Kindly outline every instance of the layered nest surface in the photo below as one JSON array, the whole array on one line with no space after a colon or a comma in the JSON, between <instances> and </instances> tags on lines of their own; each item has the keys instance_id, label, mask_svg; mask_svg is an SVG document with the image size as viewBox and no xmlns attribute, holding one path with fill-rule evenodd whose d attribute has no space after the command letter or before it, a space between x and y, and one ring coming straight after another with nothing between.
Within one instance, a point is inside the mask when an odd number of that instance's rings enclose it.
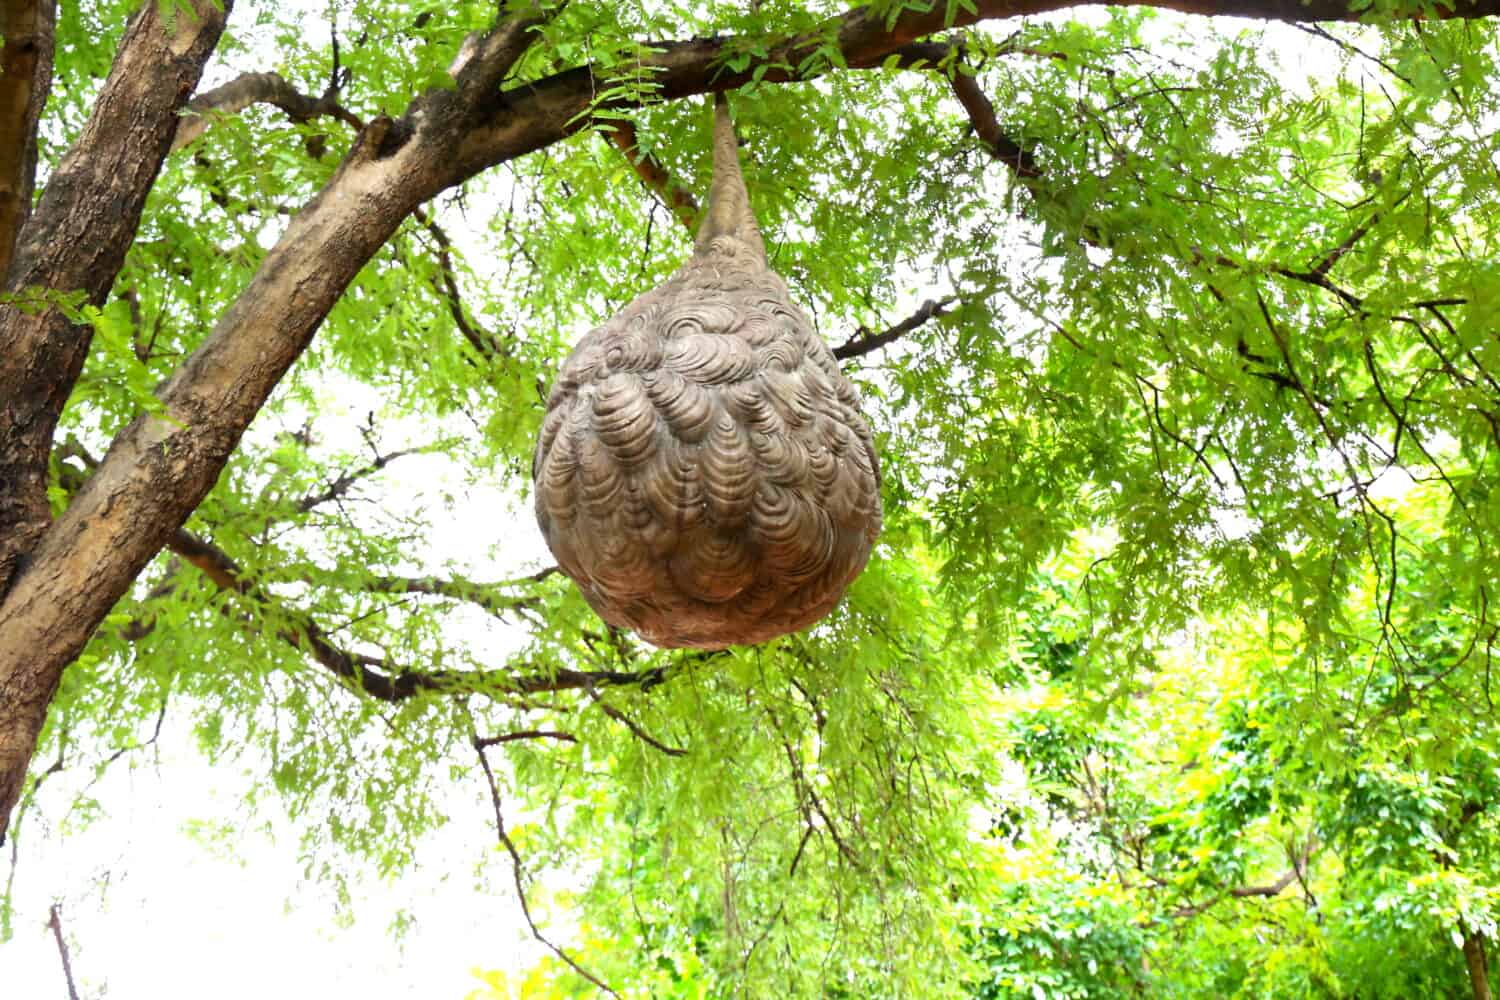
<instances>
[{"instance_id":1,"label":"layered nest surface","mask_svg":"<svg viewBox=\"0 0 1500 1000\"><path fill-rule=\"evenodd\" d=\"M711 648L760 642L809 626L831 612L867 560L882 523L877 458L856 392L780 277L769 269L745 193L727 109L721 101L716 111L715 180L694 256L664 283L582 338L562 367L551 393L533 464L537 521L560 566L606 623L632 629L657 646Z\"/></svg>"}]
</instances>

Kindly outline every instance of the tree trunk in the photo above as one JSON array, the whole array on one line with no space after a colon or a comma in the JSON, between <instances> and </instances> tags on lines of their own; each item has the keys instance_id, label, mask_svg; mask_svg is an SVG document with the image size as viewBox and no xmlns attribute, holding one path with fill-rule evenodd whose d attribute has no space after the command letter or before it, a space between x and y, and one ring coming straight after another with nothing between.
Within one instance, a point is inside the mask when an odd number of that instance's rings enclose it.
<instances>
[{"instance_id":1,"label":"tree trunk","mask_svg":"<svg viewBox=\"0 0 1500 1000\"><path fill-rule=\"evenodd\" d=\"M1492 1000L1492 993L1489 982L1487 960L1483 936L1465 929L1463 933L1463 951L1471 983L1473 1000Z\"/></svg>"},{"instance_id":2,"label":"tree trunk","mask_svg":"<svg viewBox=\"0 0 1500 1000\"><path fill-rule=\"evenodd\" d=\"M72 323L57 300L100 305L105 300L133 239L144 205L176 130L179 109L191 95L223 29L229 1L195 0L192 11L178 10L171 31L159 18L159 4L145 2L129 20L113 64L78 140L53 171L40 201L21 229L3 290L35 303L27 308L0 304L0 620L13 621L29 604L10 600L21 591L50 524L47 485L48 460L59 415L84 363L92 329ZM32 628L0 628L0 838L4 834L49 704L65 666L128 584L128 579L94 617L76 622L84 634L63 660L42 636L53 637L54 627L43 618ZM51 578L75 591L44 597L76 611L80 592L99 589L86 560Z\"/></svg>"},{"instance_id":3,"label":"tree trunk","mask_svg":"<svg viewBox=\"0 0 1500 1000\"><path fill-rule=\"evenodd\" d=\"M63 670L81 651L96 627L149 561L211 490L244 431L356 275L415 208L444 188L463 179L453 172L453 147L506 71L535 37L533 18L515 18L488 35L472 68L462 71L455 92L440 91L418 101L402 123L380 118L368 125L325 188L300 212L205 340L157 391L165 414L139 416L118 435L98 467L61 516L41 533L7 592L0 591L0 836L20 795L28 765ZM45 440L37 439L37 481L43 488L54 413ZM35 378L40 389L56 393L56 383L21 368L20 379ZM153 148L165 156L172 135L152 136ZM6 370L0 357L0 399L4 398ZM191 93L192 82L179 86L179 103ZM5 411L0 408L0 440L6 435ZM0 483L7 471L0 450ZM6 342L0 313L0 347Z\"/></svg>"},{"instance_id":4,"label":"tree trunk","mask_svg":"<svg viewBox=\"0 0 1500 1000\"><path fill-rule=\"evenodd\" d=\"M55 0L0 0L0 37L5 40L0 52L0 288L8 271L18 234L30 210L37 162L36 130L50 89L55 41Z\"/></svg>"}]
</instances>

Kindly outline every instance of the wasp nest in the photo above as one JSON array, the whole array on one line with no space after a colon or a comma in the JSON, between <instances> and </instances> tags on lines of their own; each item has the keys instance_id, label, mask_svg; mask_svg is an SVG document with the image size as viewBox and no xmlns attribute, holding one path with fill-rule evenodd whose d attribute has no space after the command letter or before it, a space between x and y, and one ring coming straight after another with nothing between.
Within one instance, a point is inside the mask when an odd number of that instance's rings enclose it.
<instances>
[{"instance_id":1,"label":"wasp nest","mask_svg":"<svg viewBox=\"0 0 1500 1000\"><path fill-rule=\"evenodd\" d=\"M830 612L865 564L881 523L877 460L856 392L780 277L769 269L739 168L733 125L722 97L715 109L713 185L693 256L662 286L643 295L583 338L563 365L552 390L533 463L537 520L560 566L606 623L634 630L657 646L711 648L760 642L809 626Z\"/></svg>"}]
</instances>

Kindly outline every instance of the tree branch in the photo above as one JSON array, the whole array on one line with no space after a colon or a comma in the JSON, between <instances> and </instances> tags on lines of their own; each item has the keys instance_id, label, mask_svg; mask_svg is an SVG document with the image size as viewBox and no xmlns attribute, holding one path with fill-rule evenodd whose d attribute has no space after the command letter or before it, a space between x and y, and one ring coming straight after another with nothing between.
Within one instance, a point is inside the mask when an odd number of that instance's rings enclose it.
<instances>
[{"instance_id":1,"label":"tree branch","mask_svg":"<svg viewBox=\"0 0 1500 1000\"><path fill-rule=\"evenodd\" d=\"M418 594L471 603L498 617L507 612L525 610L535 606L536 598L502 593L503 589L514 584L484 584L458 578L418 577L407 577L391 575L377 575L360 581L361 588L369 591L392 594Z\"/></svg>"},{"instance_id":2,"label":"tree branch","mask_svg":"<svg viewBox=\"0 0 1500 1000\"><path fill-rule=\"evenodd\" d=\"M993 104L981 88L976 77L964 72L956 64L943 68L944 62L952 57L956 49L961 59L963 49L955 43L925 42L903 46L895 52L898 67L910 69L917 68L944 73L955 96L966 113L977 136L991 155L1008 167L1023 181L1037 180L1044 176L1031 151L1001 129ZM870 68L877 64L869 63L857 68Z\"/></svg>"},{"instance_id":3,"label":"tree branch","mask_svg":"<svg viewBox=\"0 0 1500 1000\"><path fill-rule=\"evenodd\" d=\"M79 375L91 338L91 327L75 323L71 305L103 303L121 267L177 124L177 109L194 88L223 28L232 0L195 0L185 9L178 3L171 31L160 18L163 4L143 3L128 22L110 71L76 142L52 172L40 201L21 229L1 293L26 292L34 309L0 298L0 484L0 637L0 833L4 830L23 786L25 772L64 664L70 662L164 539L187 516L166 519L136 543L153 551L130 556L114 569L77 550L52 565L36 555L52 521L47 497L48 459L60 413ZM17 584L27 569L42 568L29 591ZM70 626L56 616L81 613Z\"/></svg>"},{"instance_id":4,"label":"tree branch","mask_svg":"<svg viewBox=\"0 0 1500 1000\"><path fill-rule=\"evenodd\" d=\"M331 81L328 89L316 98L301 93L276 72L244 74L191 100L186 106L184 115L177 126L170 148L170 152L177 152L203 135L217 118L232 116L257 103L269 104L283 110L294 123L303 123L318 117L333 117L351 126L357 131L364 127L364 122L337 101L336 81Z\"/></svg>"},{"instance_id":5,"label":"tree branch","mask_svg":"<svg viewBox=\"0 0 1500 1000\"><path fill-rule=\"evenodd\" d=\"M247 578L238 563L221 548L181 528L169 539L168 547L223 590L242 596L267 613L266 618L283 623L274 636L309 654L314 661L368 696L393 704L423 693L483 692L493 691L505 694L538 694L581 689L597 700L596 686L638 686L645 690L664 681L668 669L664 666L638 671L537 670L527 675L510 671L393 671L383 658L350 652L336 645L310 616L279 601Z\"/></svg>"},{"instance_id":6,"label":"tree branch","mask_svg":"<svg viewBox=\"0 0 1500 1000\"><path fill-rule=\"evenodd\" d=\"M169 561L162 578L145 596L140 603L146 608L144 613L122 626L119 633L121 638L128 642L137 642L153 633L157 623L157 614L155 609L150 607L153 602L169 596L175 592L177 584L177 576L181 569L181 560L174 558Z\"/></svg>"},{"instance_id":7,"label":"tree branch","mask_svg":"<svg viewBox=\"0 0 1500 1000\"><path fill-rule=\"evenodd\" d=\"M476 737L473 742L477 749L483 749L510 742L535 739L550 739L563 742L578 743L577 737L569 733L551 730L528 729L514 731L491 737Z\"/></svg>"},{"instance_id":8,"label":"tree branch","mask_svg":"<svg viewBox=\"0 0 1500 1000\"><path fill-rule=\"evenodd\" d=\"M946 314L950 306L959 301L957 296L948 296L940 300L927 300L908 318L877 334L861 328L855 336L833 350L834 357L845 360L871 353L884 347L935 318Z\"/></svg>"},{"instance_id":9,"label":"tree branch","mask_svg":"<svg viewBox=\"0 0 1500 1000\"><path fill-rule=\"evenodd\" d=\"M737 71L726 68L727 56L743 51L742 38L723 37L651 42L641 48L651 53L629 67L630 74L652 79L652 100L672 100L712 91L732 90L754 80L767 84L809 80L834 68L825 47L830 39L845 66L874 65L912 42L942 31L987 21L1094 5L1073 0L978 0L949 14L950 5L934 4L928 9L908 8L891 20L873 7L857 7L806 33L780 39L757 39L756 49L762 53ZM598 94L609 91L614 81L608 71L587 64L505 90L495 108L460 143L453 169L463 177L551 144L593 123L588 113ZM1125 6L1147 6L1206 16L1235 16L1292 22L1358 21L1365 9L1347 0L1137 0ZM1464 18L1488 17L1500 13L1500 0L1459 0L1453 8L1437 8L1437 16ZM623 96L604 105L616 111L636 106L638 102ZM1425 17L1430 12L1414 9L1409 18Z\"/></svg>"},{"instance_id":10,"label":"tree branch","mask_svg":"<svg viewBox=\"0 0 1500 1000\"><path fill-rule=\"evenodd\" d=\"M515 888L524 918L534 939L544 946L582 977L598 988L619 1000L619 994L608 985L577 962L570 954L543 935L532 915L523 882L523 865L518 851L506 828L498 784L485 751L487 745L476 735L472 741L490 793L493 808L497 838L506 851L511 862Z\"/></svg>"},{"instance_id":11,"label":"tree branch","mask_svg":"<svg viewBox=\"0 0 1500 1000\"><path fill-rule=\"evenodd\" d=\"M0 55L0 288L4 286L19 233L30 211L37 163L37 127L50 89L55 41L55 0L0 0L0 38L4 38Z\"/></svg>"},{"instance_id":12,"label":"tree branch","mask_svg":"<svg viewBox=\"0 0 1500 1000\"><path fill-rule=\"evenodd\" d=\"M457 275L452 258L453 244L447 233L425 210L417 208L412 215L426 230L436 244L439 275L434 284L437 292L445 300L456 327L481 357L491 359L505 353L494 335L479 328L470 318L464 306L457 281Z\"/></svg>"},{"instance_id":13,"label":"tree branch","mask_svg":"<svg viewBox=\"0 0 1500 1000\"><path fill-rule=\"evenodd\" d=\"M382 659L350 652L331 642L320 627L307 615L285 606L245 577L237 562L221 549L183 529L177 529L167 546L223 590L242 595L264 611L273 612L276 619L285 623L275 632L276 637L305 652L327 670L378 700L393 702L404 700L424 690L439 690L447 687L424 675L406 673L394 678L379 671L386 665Z\"/></svg>"},{"instance_id":14,"label":"tree branch","mask_svg":"<svg viewBox=\"0 0 1500 1000\"><path fill-rule=\"evenodd\" d=\"M1464 923L1461 928L1462 940L1462 947L1471 984L1471 992L1474 1000L1492 1000L1488 962L1484 944L1484 936Z\"/></svg>"},{"instance_id":15,"label":"tree branch","mask_svg":"<svg viewBox=\"0 0 1500 1000\"><path fill-rule=\"evenodd\" d=\"M73 976L70 952L64 937L61 921L59 904L53 903L50 908L48 927L52 931L60 957L66 986L70 1000L79 1000L79 996Z\"/></svg>"},{"instance_id":16,"label":"tree branch","mask_svg":"<svg viewBox=\"0 0 1500 1000\"><path fill-rule=\"evenodd\" d=\"M45 492L46 460L56 422L81 369L91 338L91 327L73 322L69 306L103 303L124 259L177 122L176 113L184 95L192 91L222 30L229 4L195 0L192 10L181 12L172 31L159 19L160 4L143 4L129 20L110 72L76 143L53 171L40 201L17 235L14 254L0 293L24 293L30 309L0 297L0 481L8 487L0 493L0 599L4 596L24 553L34 545L50 519ZM0 807L7 801L0 787Z\"/></svg>"},{"instance_id":17,"label":"tree branch","mask_svg":"<svg viewBox=\"0 0 1500 1000\"><path fill-rule=\"evenodd\" d=\"M459 97L458 106L468 111L476 111L495 104L495 97L509 72L536 39L536 29L543 25L560 11L565 2L555 4L549 9L539 0L506 0L500 4L502 15L490 31L471 40L472 44L464 46L464 54L451 71Z\"/></svg>"},{"instance_id":18,"label":"tree branch","mask_svg":"<svg viewBox=\"0 0 1500 1000\"><path fill-rule=\"evenodd\" d=\"M1235 887L1200 903L1173 909L1168 915L1174 918L1190 918L1201 914L1227 898L1270 898L1278 895L1296 882L1300 881L1313 855L1322 842L1316 835L1309 837L1300 855L1292 857L1292 866L1273 882L1267 884ZM1293 853L1289 847L1288 854Z\"/></svg>"},{"instance_id":19,"label":"tree branch","mask_svg":"<svg viewBox=\"0 0 1500 1000\"><path fill-rule=\"evenodd\" d=\"M295 503L297 513L306 513L323 504L342 497L358 482L382 470L389 464L397 459L417 454L424 454L436 450L437 444L399 450L383 454L377 453L373 461L368 465L343 473L332 480L322 489L304 496Z\"/></svg>"},{"instance_id":20,"label":"tree branch","mask_svg":"<svg viewBox=\"0 0 1500 1000\"><path fill-rule=\"evenodd\" d=\"M593 702L599 706L606 716L622 724L640 740L669 756L678 757L686 756L686 749L669 746L656 739L646 732L624 713L615 708L601 698L591 685L584 688L585 692Z\"/></svg>"},{"instance_id":21,"label":"tree branch","mask_svg":"<svg viewBox=\"0 0 1500 1000\"><path fill-rule=\"evenodd\" d=\"M653 155L639 150L639 136L633 123L623 119L614 119L600 126L600 133L625 156L643 183L691 234L700 211L694 196L675 180Z\"/></svg>"}]
</instances>

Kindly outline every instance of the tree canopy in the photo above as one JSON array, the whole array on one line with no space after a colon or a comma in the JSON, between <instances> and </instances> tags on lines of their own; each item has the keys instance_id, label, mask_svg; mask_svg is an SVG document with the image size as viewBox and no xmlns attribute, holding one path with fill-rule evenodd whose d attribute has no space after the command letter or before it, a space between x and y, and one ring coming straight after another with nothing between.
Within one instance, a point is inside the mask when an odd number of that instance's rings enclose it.
<instances>
[{"instance_id":1,"label":"tree canopy","mask_svg":"<svg viewBox=\"0 0 1500 1000\"><path fill-rule=\"evenodd\" d=\"M429 4L357 0L310 6L205 0L0 4L0 831L25 839L84 802L49 795L52 774L147 766L162 727L192 732L204 756L256 774L255 808L290 816L317 878L406 868L454 786L493 805L493 827L472 832L481 891L519 892L548 960L491 974L477 996L1093 997L1486 997L1500 905L1500 760L1491 685L1500 563L1500 56L1493 0L1163 0L1116 8L1049 0ZM756 647L664 653L602 623L545 557L529 515L531 453L553 372L580 335L662 280L687 256L711 161L706 93L732 91L747 182L772 261L861 390L880 454L886 526L867 570L832 617L807 632Z\"/></svg>"}]
</instances>

